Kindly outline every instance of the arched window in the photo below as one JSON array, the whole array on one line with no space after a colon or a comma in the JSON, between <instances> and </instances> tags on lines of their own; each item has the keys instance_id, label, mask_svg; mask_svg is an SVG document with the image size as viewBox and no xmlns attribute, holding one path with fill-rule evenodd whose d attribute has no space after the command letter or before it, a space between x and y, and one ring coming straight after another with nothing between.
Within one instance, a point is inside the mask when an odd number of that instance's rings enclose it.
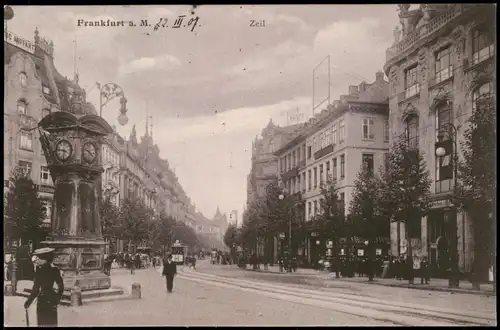
<instances>
[{"instance_id":1,"label":"arched window","mask_svg":"<svg viewBox=\"0 0 500 330\"><path fill-rule=\"evenodd\" d=\"M478 101L491 97L491 95L493 91L493 84L491 81L481 85L474 90L472 94L472 107L473 111L476 110Z\"/></svg>"},{"instance_id":2,"label":"arched window","mask_svg":"<svg viewBox=\"0 0 500 330\"><path fill-rule=\"evenodd\" d=\"M269 142L269 152L271 153L275 152L275 143L274 139L271 139Z\"/></svg>"},{"instance_id":3,"label":"arched window","mask_svg":"<svg viewBox=\"0 0 500 330\"><path fill-rule=\"evenodd\" d=\"M19 80L22 87L26 87L27 85L27 74L24 72L20 72L19 76Z\"/></svg>"},{"instance_id":4,"label":"arched window","mask_svg":"<svg viewBox=\"0 0 500 330\"><path fill-rule=\"evenodd\" d=\"M20 114L27 115L27 102L23 99L19 99L17 103L17 109Z\"/></svg>"},{"instance_id":5,"label":"arched window","mask_svg":"<svg viewBox=\"0 0 500 330\"><path fill-rule=\"evenodd\" d=\"M408 144L411 148L418 148L419 146L419 119L418 115L414 114L413 114L406 118L405 123L405 136L407 140Z\"/></svg>"},{"instance_id":6,"label":"arched window","mask_svg":"<svg viewBox=\"0 0 500 330\"><path fill-rule=\"evenodd\" d=\"M450 102L446 100L442 102L437 107L435 113L436 137L436 143L441 137L441 140L446 140L451 138L449 135L451 131L449 126L452 122L452 107ZM441 163L439 157L435 155L435 189L436 193L446 192L451 190L452 186L452 179L441 180L439 175Z\"/></svg>"}]
</instances>

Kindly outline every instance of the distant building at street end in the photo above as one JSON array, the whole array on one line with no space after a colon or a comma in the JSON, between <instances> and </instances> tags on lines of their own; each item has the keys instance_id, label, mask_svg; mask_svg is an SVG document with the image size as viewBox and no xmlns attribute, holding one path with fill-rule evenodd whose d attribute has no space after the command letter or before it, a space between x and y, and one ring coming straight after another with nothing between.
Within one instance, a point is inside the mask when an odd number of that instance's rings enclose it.
<instances>
[{"instance_id":1,"label":"distant building at street end","mask_svg":"<svg viewBox=\"0 0 500 330\"><path fill-rule=\"evenodd\" d=\"M284 127L280 127L276 125L270 120L268 124L262 131L260 138L256 137L255 141L252 142L252 147L251 170L247 178L247 206L259 198L264 198L266 194L266 189L267 185L277 179L278 173L278 159L273 153L294 137L303 125L302 123Z\"/></svg>"},{"instance_id":2,"label":"distant building at street end","mask_svg":"<svg viewBox=\"0 0 500 330\"><path fill-rule=\"evenodd\" d=\"M380 71L375 74L375 81L370 84L362 81L358 86L349 86L348 94L340 96L340 100L336 100L324 110L317 114L309 120L294 139L275 152L279 160L280 181L289 194L300 194L305 204L304 220L310 221L312 217L320 212L320 200L324 198L321 194L320 185L330 179L335 180L340 200L345 210L346 216L353 191L354 183L363 163L372 171L377 171L384 164L389 150L388 101L388 82L384 80L384 73ZM310 232L297 252L306 262L314 264L325 249L325 241L317 244L319 233Z\"/></svg>"},{"instance_id":3,"label":"distant building at street end","mask_svg":"<svg viewBox=\"0 0 500 330\"><path fill-rule=\"evenodd\" d=\"M435 153L434 146L437 141L439 132L451 124L458 128L457 140L460 147L466 125L479 98L495 97L496 76L495 65L496 6L487 4L449 4L443 5L423 4L411 11L409 5L399 5L400 9L399 18L402 26L397 26L394 32L394 43L386 52L385 72L389 78L390 88L390 116L391 140L404 134L410 143L419 148L433 179L431 188L434 195L434 202L431 212L421 220L421 225L410 229L410 239L415 257L427 256L433 268L439 267L440 256L448 254L448 242L450 235L446 225L449 219L456 218L458 239L457 243L459 267L461 272L467 273L471 271L473 252L472 222L468 214L456 211L449 201L450 194L453 190L454 179L440 180L439 175L440 164ZM393 223L391 230L391 246L392 254L397 256L406 253L408 242L403 223Z\"/></svg>"}]
</instances>

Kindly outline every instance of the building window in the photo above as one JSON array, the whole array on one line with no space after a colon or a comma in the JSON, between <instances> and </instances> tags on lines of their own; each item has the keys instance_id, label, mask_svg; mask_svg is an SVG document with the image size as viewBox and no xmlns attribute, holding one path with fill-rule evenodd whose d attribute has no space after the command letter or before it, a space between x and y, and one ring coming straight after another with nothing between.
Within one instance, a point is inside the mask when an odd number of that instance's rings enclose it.
<instances>
[{"instance_id":1,"label":"building window","mask_svg":"<svg viewBox=\"0 0 500 330\"><path fill-rule=\"evenodd\" d=\"M326 130L326 145L324 146L329 146L332 142L332 128L330 127L329 126Z\"/></svg>"},{"instance_id":2,"label":"building window","mask_svg":"<svg viewBox=\"0 0 500 330\"><path fill-rule=\"evenodd\" d=\"M488 82L475 89L472 94L472 108L474 112L476 110L478 101L491 97L493 89L493 84L492 82Z\"/></svg>"},{"instance_id":3,"label":"building window","mask_svg":"<svg viewBox=\"0 0 500 330\"><path fill-rule=\"evenodd\" d=\"M51 110L47 108L43 108L45 109L42 109L42 118L46 117L47 115L51 114Z\"/></svg>"},{"instance_id":4,"label":"building window","mask_svg":"<svg viewBox=\"0 0 500 330\"><path fill-rule=\"evenodd\" d=\"M292 166L291 158L291 154L288 154L287 159L287 170L290 170Z\"/></svg>"},{"instance_id":5,"label":"building window","mask_svg":"<svg viewBox=\"0 0 500 330\"><path fill-rule=\"evenodd\" d=\"M484 26L475 30L473 33L473 42L472 49L473 47L472 65L477 64L493 56L494 54L494 32L490 29Z\"/></svg>"},{"instance_id":6,"label":"building window","mask_svg":"<svg viewBox=\"0 0 500 330\"><path fill-rule=\"evenodd\" d=\"M296 155L296 151L294 150L292 155L292 159L293 165L292 167L295 167L297 163Z\"/></svg>"},{"instance_id":7,"label":"building window","mask_svg":"<svg viewBox=\"0 0 500 330\"><path fill-rule=\"evenodd\" d=\"M408 98L417 95L420 91L420 86L418 82L418 66L416 65L405 71L405 98Z\"/></svg>"},{"instance_id":8,"label":"building window","mask_svg":"<svg viewBox=\"0 0 500 330\"><path fill-rule=\"evenodd\" d=\"M345 136L345 125L344 120L343 118L339 120L339 143L340 143L344 142Z\"/></svg>"},{"instance_id":9,"label":"building window","mask_svg":"<svg viewBox=\"0 0 500 330\"><path fill-rule=\"evenodd\" d=\"M274 153L275 151L275 142L272 138L269 143L269 151L270 153Z\"/></svg>"},{"instance_id":10,"label":"building window","mask_svg":"<svg viewBox=\"0 0 500 330\"><path fill-rule=\"evenodd\" d=\"M48 167L46 166L41 166L41 184L44 185L50 185L51 183L50 173Z\"/></svg>"},{"instance_id":11,"label":"building window","mask_svg":"<svg viewBox=\"0 0 500 330\"><path fill-rule=\"evenodd\" d=\"M32 163L30 162L23 161L19 161L19 168L22 173L26 176L31 179L32 165Z\"/></svg>"},{"instance_id":12,"label":"building window","mask_svg":"<svg viewBox=\"0 0 500 330\"><path fill-rule=\"evenodd\" d=\"M314 209L313 211L314 213L315 216L317 214L319 210L318 209L318 204L316 199L314 202L313 200Z\"/></svg>"},{"instance_id":13,"label":"building window","mask_svg":"<svg viewBox=\"0 0 500 330\"><path fill-rule=\"evenodd\" d=\"M305 192L306 188L306 174L304 171L302 174L302 191Z\"/></svg>"},{"instance_id":14,"label":"building window","mask_svg":"<svg viewBox=\"0 0 500 330\"><path fill-rule=\"evenodd\" d=\"M308 190L311 190L312 180L312 174L311 170L308 170Z\"/></svg>"},{"instance_id":15,"label":"building window","mask_svg":"<svg viewBox=\"0 0 500 330\"><path fill-rule=\"evenodd\" d=\"M345 155L341 155L340 158L340 179L344 179L345 177Z\"/></svg>"},{"instance_id":16,"label":"building window","mask_svg":"<svg viewBox=\"0 0 500 330\"><path fill-rule=\"evenodd\" d=\"M387 175L389 168L389 153L385 153L383 154L384 160L384 170Z\"/></svg>"},{"instance_id":17,"label":"building window","mask_svg":"<svg viewBox=\"0 0 500 330\"><path fill-rule=\"evenodd\" d=\"M451 114L451 106L448 104L443 104L443 106L438 107L435 114L436 126L436 142L440 134L442 134L444 140L449 139L449 125L452 119ZM436 193L446 192L452 190L452 179L441 180L439 175L440 173L440 167L450 161L452 159L447 160L443 160L440 162L439 156L435 156L435 162L436 166L435 175L435 187Z\"/></svg>"},{"instance_id":18,"label":"building window","mask_svg":"<svg viewBox=\"0 0 500 330\"><path fill-rule=\"evenodd\" d=\"M318 171L320 172L319 174L319 178L320 186L323 182L323 164L320 164L319 167L320 170Z\"/></svg>"},{"instance_id":19,"label":"building window","mask_svg":"<svg viewBox=\"0 0 500 330\"><path fill-rule=\"evenodd\" d=\"M18 100L17 105L17 109L19 113L23 115L27 115L27 103L26 101L21 99L22 100Z\"/></svg>"},{"instance_id":20,"label":"building window","mask_svg":"<svg viewBox=\"0 0 500 330\"><path fill-rule=\"evenodd\" d=\"M387 121L388 120L384 121L384 142L389 142L390 138L389 122Z\"/></svg>"},{"instance_id":21,"label":"building window","mask_svg":"<svg viewBox=\"0 0 500 330\"><path fill-rule=\"evenodd\" d=\"M307 158L310 159L312 155L312 148L311 146L307 146Z\"/></svg>"},{"instance_id":22,"label":"building window","mask_svg":"<svg viewBox=\"0 0 500 330\"><path fill-rule=\"evenodd\" d=\"M31 151L33 150L32 147L32 132L22 131L20 133L20 149Z\"/></svg>"},{"instance_id":23,"label":"building window","mask_svg":"<svg viewBox=\"0 0 500 330\"><path fill-rule=\"evenodd\" d=\"M329 180L330 178L330 161L327 161L326 164L326 180Z\"/></svg>"},{"instance_id":24,"label":"building window","mask_svg":"<svg viewBox=\"0 0 500 330\"><path fill-rule=\"evenodd\" d=\"M311 219L312 211L312 202L308 202L308 219Z\"/></svg>"},{"instance_id":25,"label":"building window","mask_svg":"<svg viewBox=\"0 0 500 330\"><path fill-rule=\"evenodd\" d=\"M337 143L337 126L335 123L332 127L332 144L336 145L335 144Z\"/></svg>"},{"instance_id":26,"label":"building window","mask_svg":"<svg viewBox=\"0 0 500 330\"><path fill-rule=\"evenodd\" d=\"M374 172L374 155L372 154L363 154L362 157L362 165L364 169L365 167L372 176Z\"/></svg>"},{"instance_id":27,"label":"building window","mask_svg":"<svg viewBox=\"0 0 500 330\"><path fill-rule=\"evenodd\" d=\"M341 210L345 210L345 193L342 192L341 191L339 200L340 204L340 208ZM342 213L344 213L343 211Z\"/></svg>"},{"instance_id":28,"label":"building window","mask_svg":"<svg viewBox=\"0 0 500 330\"><path fill-rule=\"evenodd\" d=\"M332 179L335 180L337 179L337 158L333 158L332 161Z\"/></svg>"},{"instance_id":29,"label":"building window","mask_svg":"<svg viewBox=\"0 0 500 330\"><path fill-rule=\"evenodd\" d=\"M313 137L313 151L316 152L317 150L317 146L316 137Z\"/></svg>"},{"instance_id":30,"label":"building window","mask_svg":"<svg viewBox=\"0 0 500 330\"><path fill-rule=\"evenodd\" d=\"M305 143L302 147L302 156L304 159L305 161L306 157L306 146Z\"/></svg>"},{"instance_id":31,"label":"building window","mask_svg":"<svg viewBox=\"0 0 500 330\"><path fill-rule=\"evenodd\" d=\"M363 135L363 139L374 139L374 135L373 130L374 123L373 119L363 119L362 129Z\"/></svg>"},{"instance_id":32,"label":"building window","mask_svg":"<svg viewBox=\"0 0 500 330\"><path fill-rule=\"evenodd\" d=\"M27 85L27 74L25 72L21 72L19 75L19 81L22 87L26 87Z\"/></svg>"},{"instance_id":33,"label":"building window","mask_svg":"<svg viewBox=\"0 0 500 330\"><path fill-rule=\"evenodd\" d=\"M441 82L453 76L453 67L451 63L451 55L450 46L436 53L435 67L436 83Z\"/></svg>"},{"instance_id":34,"label":"building window","mask_svg":"<svg viewBox=\"0 0 500 330\"><path fill-rule=\"evenodd\" d=\"M297 162L300 162L301 160L301 151L300 146L297 150L296 148L297 158Z\"/></svg>"},{"instance_id":35,"label":"building window","mask_svg":"<svg viewBox=\"0 0 500 330\"><path fill-rule=\"evenodd\" d=\"M408 146L411 148L418 148L419 146L419 117L416 115L410 115L405 121L405 136L407 140Z\"/></svg>"},{"instance_id":36,"label":"building window","mask_svg":"<svg viewBox=\"0 0 500 330\"><path fill-rule=\"evenodd\" d=\"M47 95L50 95L51 93L50 88L48 86L42 85L42 92Z\"/></svg>"},{"instance_id":37,"label":"building window","mask_svg":"<svg viewBox=\"0 0 500 330\"><path fill-rule=\"evenodd\" d=\"M314 188L317 188L317 178L318 180L317 175L317 167L314 167L313 171L314 173Z\"/></svg>"}]
</instances>

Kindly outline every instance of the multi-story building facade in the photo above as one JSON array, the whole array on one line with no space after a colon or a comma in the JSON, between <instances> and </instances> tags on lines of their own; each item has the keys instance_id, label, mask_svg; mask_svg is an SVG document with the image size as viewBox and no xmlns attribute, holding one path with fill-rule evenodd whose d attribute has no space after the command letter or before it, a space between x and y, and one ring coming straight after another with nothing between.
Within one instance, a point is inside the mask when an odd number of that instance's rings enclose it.
<instances>
[{"instance_id":1,"label":"multi-story building facade","mask_svg":"<svg viewBox=\"0 0 500 330\"><path fill-rule=\"evenodd\" d=\"M304 124L299 124L283 127L276 126L271 119L268 124L262 131L261 138L256 138L252 145L252 162L251 171L247 178L247 206L257 199L266 197L266 189L267 185L277 179L278 173L278 160L274 153L283 145L290 140Z\"/></svg>"},{"instance_id":2,"label":"multi-story building facade","mask_svg":"<svg viewBox=\"0 0 500 330\"><path fill-rule=\"evenodd\" d=\"M440 180L439 173L440 163L435 154L434 145L439 137L437 133L450 124L458 128L457 133L458 146L463 139L464 125L471 115L478 98L493 95L496 82L494 69L495 61L495 14L496 8L489 5L422 5L414 10L410 10L410 5L400 5L399 18L403 28L396 27L394 43L387 51L384 69L389 78L390 86L390 119L391 137L396 138L404 134L410 143L418 147L424 158L433 180L431 188L434 195L434 202L431 212L421 220L421 226L410 231L410 244L412 244L415 257L427 256L433 266L438 266L440 253L447 254L449 235L446 224L448 220L456 217L458 242L457 243L459 266L461 272L470 272L473 256L472 245L471 220L466 213L457 212L448 200L453 188L453 180ZM391 228L392 254L397 255L405 252L408 241L403 223L394 223Z\"/></svg>"},{"instance_id":3,"label":"multi-story building facade","mask_svg":"<svg viewBox=\"0 0 500 330\"><path fill-rule=\"evenodd\" d=\"M38 194L42 202L42 209L45 214L44 227L50 228L53 193L54 189L42 148L38 138L38 133L35 129L39 121L49 113L68 107L73 89L80 89L77 77L72 81L62 76L54 66L54 44L39 36L39 30L35 30L34 41L22 39L11 31L5 31L4 36L4 176L4 189L8 189L8 178L16 167L22 168L35 184L38 190ZM90 103L85 102L85 93L83 93L85 107L95 110Z\"/></svg>"},{"instance_id":4,"label":"multi-story building facade","mask_svg":"<svg viewBox=\"0 0 500 330\"><path fill-rule=\"evenodd\" d=\"M280 159L280 177L284 187L292 194L300 193L305 204L304 219L309 222L320 211L320 201L322 197L320 186L328 180L335 180L335 185L338 190L339 198L347 214L352 195L354 183L363 163L373 171L377 171L384 164L389 148L388 103L388 84L384 79L384 72L377 72L375 81L371 84L363 82L358 86L349 86L349 95L340 95L340 99L312 118L306 124L298 136L287 144L276 153ZM298 251L299 255L303 254L309 263L314 262L316 243L318 233L310 233L303 247L304 252Z\"/></svg>"},{"instance_id":5,"label":"multi-story building facade","mask_svg":"<svg viewBox=\"0 0 500 330\"><path fill-rule=\"evenodd\" d=\"M45 213L45 226L50 229L53 192L54 188L38 136L38 132L34 129L42 118L52 112L68 108L74 90L81 90L84 100L84 105L90 113L97 114L94 106L85 100L87 94L78 84L78 76L70 80L61 75L54 66L54 44L40 37L37 29L33 41L25 40L8 31L4 34L4 165L4 192L8 189L8 178L17 165L24 169L36 185ZM129 197L141 198L146 206L157 211L163 210L178 220L183 221L194 227L193 206L167 162L159 156L159 148L154 144L146 122L146 134L138 144L134 126L128 142L115 132L108 136L101 150L104 168L102 179L103 196L108 195L116 206L122 199Z\"/></svg>"}]
</instances>

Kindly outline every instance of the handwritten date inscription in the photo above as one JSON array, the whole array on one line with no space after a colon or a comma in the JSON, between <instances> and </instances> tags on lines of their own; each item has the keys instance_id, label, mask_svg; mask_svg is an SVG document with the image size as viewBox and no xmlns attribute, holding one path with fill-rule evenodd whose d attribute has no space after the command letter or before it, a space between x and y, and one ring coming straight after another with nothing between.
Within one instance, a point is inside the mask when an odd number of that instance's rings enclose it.
<instances>
[{"instance_id":1,"label":"handwritten date inscription","mask_svg":"<svg viewBox=\"0 0 500 330\"><path fill-rule=\"evenodd\" d=\"M249 27L263 27L267 26L265 24L265 20L250 20Z\"/></svg>"}]
</instances>

